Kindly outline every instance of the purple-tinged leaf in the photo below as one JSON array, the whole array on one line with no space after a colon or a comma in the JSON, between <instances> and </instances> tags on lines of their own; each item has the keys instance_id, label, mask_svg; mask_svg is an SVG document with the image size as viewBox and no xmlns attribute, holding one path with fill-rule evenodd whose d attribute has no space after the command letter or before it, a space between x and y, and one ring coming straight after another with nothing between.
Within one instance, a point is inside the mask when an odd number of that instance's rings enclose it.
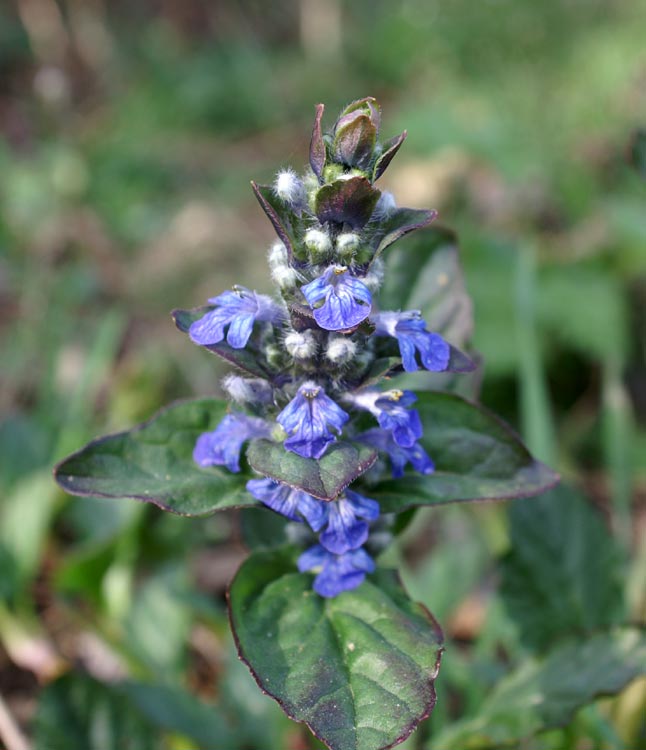
<instances>
[{"instance_id":1,"label":"purple-tinged leaf","mask_svg":"<svg viewBox=\"0 0 646 750\"><path fill-rule=\"evenodd\" d=\"M377 181L385 171L403 143L407 136L407 132L405 129L402 133L388 141L384 146L383 152L376 162L373 173L373 182Z\"/></svg>"},{"instance_id":2,"label":"purple-tinged leaf","mask_svg":"<svg viewBox=\"0 0 646 750\"><path fill-rule=\"evenodd\" d=\"M254 193L262 208L272 224L279 238L284 244L290 259L292 258L300 229L301 220L291 208L277 197L272 187L258 184L253 181L251 183Z\"/></svg>"},{"instance_id":3,"label":"purple-tinged leaf","mask_svg":"<svg viewBox=\"0 0 646 750\"><path fill-rule=\"evenodd\" d=\"M380 223L378 232L372 237L372 245L375 251L373 259L379 257L389 246L408 233L427 226L438 216L437 211L433 210L404 208L398 208L393 211L391 215Z\"/></svg>"},{"instance_id":4,"label":"purple-tinged leaf","mask_svg":"<svg viewBox=\"0 0 646 750\"><path fill-rule=\"evenodd\" d=\"M319 499L329 501L334 499L352 482L364 473L376 462L377 452L368 446L340 441L331 445L320 459L306 458L286 450L282 444L263 439L250 442L247 452L247 456L250 466L261 474L275 480L301 490Z\"/></svg>"},{"instance_id":5,"label":"purple-tinged leaf","mask_svg":"<svg viewBox=\"0 0 646 750\"><path fill-rule=\"evenodd\" d=\"M324 105L319 103L316 107L316 115L310 145L309 159L312 170L320 182L322 182L322 175L326 160L326 149L322 134L321 122L324 111Z\"/></svg>"},{"instance_id":6,"label":"purple-tinged leaf","mask_svg":"<svg viewBox=\"0 0 646 750\"><path fill-rule=\"evenodd\" d=\"M260 378L271 380L275 374L261 364L258 356L247 349L235 349L224 341L215 344L202 345L201 348L213 353L242 371ZM172 316L177 328L187 334L192 323L214 308L208 305L190 310L173 310Z\"/></svg>"},{"instance_id":7,"label":"purple-tinged leaf","mask_svg":"<svg viewBox=\"0 0 646 750\"><path fill-rule=\"evenodd\" d=\"M357 588L332 598L323 598L312 590L312 574L295 572L295 555L289 550L255 552L242 565L231 585L228 598L230 618L240 657L248 666L261 689L275 699L290 718L307 724L311 731L332 750L384 750L400 743L431 713L436 701L434 682L439 672L443 638L440 628L428 610L410 600L394 571L378 570Z\"/></svg>"},{"instance_id":8,"label":"purple-tinged leaf","mask_svg":"<svg viewBox=\"0 0 646 750\"><path fill-rule=\"evenodd\" d=\"M315 212L321 223L332 222L340 224L348 224L354 229L361 229L370 219L380 195L380 191L375 189L365 177L356 176L349 179L339 180L321 187L316 194L315 203Z\"/></svg>"},{"instance_id":9,"label":"purple-tinged leaf","mask_svg":"<svg viewBox=\"0 0 646 750\"><path fill-rule=\"evenodd\" d=\"M355 101L349 104L342 112L335 125L335 129L341 126L347 117L361 110L369 116L377 131L379 130L381 118L381 112L380 107L377 101L374 97L369 96Z\"/></svg>"},{"instance_id":10,"label":"purple-tinged leaf","mask_svg":"<svg viewBox=\"0 0 646 750\"><path fill-rule=\"evenodd\" d=\"M358 112L347 116L347 120L341 126L336 129L332 146L335 159L343 164L361 169L367 169L372 159L377 137L376 129L369 116Z\"/></svg>"},{"instance_id":11,"label":"purple-tinged leaf","mask_svg":"<svg viewBox=\"0 0 646 750\"><path fill-rule=\"evenodd\" d=\"M449 363L446 369L446 372L457 373L470 373L477 369L477 363L460 350L450 344L450 354Z\"/></svg>"},{"instance_id":12,"label":"purple-tinged leaf","mask_svg":"<svg viewBox=\"0 0 646 750\"><path fill-rule=\"evenodd\" d=\"M128 431L99 438L65 459L56 466L54 476L59 485L69 494L110 498L129 498L152 503L165 510L184 516L205 516L223 509L254 504L255 500L245 490L246 476L232 473L219 467L200 469L193 460L193 449L197 439L203 433L216 428L226 412L226 402L207 398L190 401L178 402L157 413L151 420Z\"/></svg>"}]
</instances>

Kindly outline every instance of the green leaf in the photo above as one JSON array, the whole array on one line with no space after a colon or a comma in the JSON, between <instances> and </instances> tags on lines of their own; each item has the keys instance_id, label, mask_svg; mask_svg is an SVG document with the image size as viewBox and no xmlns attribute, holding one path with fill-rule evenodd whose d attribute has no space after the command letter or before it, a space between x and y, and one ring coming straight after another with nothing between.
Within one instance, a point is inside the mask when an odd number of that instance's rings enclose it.
<instances>
[{"instance_id":1,"label":"green leaf","mask_svg":"<svg viewBox=\"0 0 646 750\"><path fill-rule=\"evenodd\" d=\"M334 750L375 750L390 747L406 738L421 721L428 716L435 703L434 681L439 671L442 636L436 622L424 608L410 601L392 571L380 571L354 590L332 599L321 598L312 589L312 575L296 572L294 558L290 551L255 553L242 565L231 586L229 594L230 615L241 658L247 663L262 689L276 699L288 716L309 726L313 733Z\"/></svg>"},{"instance_id":2,"label":"green leaf","mask_svg":"<svg viewBox=\"0 0 646 750\"><path fill-rule=\"evenodd\" d=\"M527 661L500 681L474 718L459 722L431 740L430 750L472 750L488 748L497 748L516 743L541 731L566 725L578 709L600 696L617 694L631 681L641 675L646 675L646 631L636 628L623 628L595 635L586 640L578 639L558 647L542 660L533 659Z\"/></svg>"},{"instance_id":3,"label":"green leaf","mask_svg":"<svg viewBox=\"0 0 646 750\"><path fill-rule=\"evenodd\" d=\"M219 747L235 750L239 745L217 708L207 705L179 687L154 685L129 681L105 685L83 673L70 673L46 687L42 694L34 724L35 750L159 750L167 745L162 738L164 732L172 732L198 743L204 748L212 748L215 737Z\"/></svg>"},{"instance_id":4,"label":"green leaf","mask_svg":"<svg viewBox=\"0 0 646 750\"><path fill-rule=\"evenodd\" d=\"M389 246L408 233L429 225L437 216L437 211L433 210L405 208L399 208L394 210L389 217L380 222L378 232L371 238L371 243L375 250L373 259L379 257Z\"/></svg>"},{"instance_id":5,"label":"green leaf","mask_svg":"<svg viewBox=\"0 0 646 750\"><path fill-rule=\"evenodd\" d=\"M241 349L235 349L224 341L214 344L202 345L202 348L215 354L230 364L247 373L259 378L271 380L273 374L263 367L258 357L249 348ZM216 307L212 305L208 305L190 310L177 309L172 312L172 316L177 328L186 334L192 323L202 317Z\"/></svg>"},{"instance_id":6,"label":"green leaf","mask_svg":"<svg viewBox=\"0 0 646 750\"><path fill-rule=\"evenodd\" d=\"M435 463L436 471L428 476L408 475L400 479L387 481L370 490L374 498L379 501L383 512L400 512L413 506L441 504L451 502L517 498L538 494L552 487L558 480L558 476L548 467L534 459L510 427L482 407L451 394L436 392L418 393L417 407L424 425L424 435L421 442Z\"/></svg>"},{"instance_id":7,"label":"green leaf","mask_svg":"<svg viewBox=\"0 0 646 750\"><path fill-rule=\"evenodd\" d=\"M160 744L159 734L126 697L120 695L88 676L71 673L48 685L42 693L34 722L34 750L159 750Z\"/></svg>"},{"instance_id":8,"label":"green leaf","mask_svg":"<svg viewBox=\"0 0 646 750\"><path fill-rule=\"evenodd\" d=\"M279 547L288 543L286 530L289 520L275 512L259 505L242 510L240 518L240 528L243 542L248 549Z\"/></svg>"},{"instance_id":9,"label":"green leaf","mask_svg":"<svg viewBox=\"0 0 646 750\"><path fill-rule=\"evenodd\" d=\"M229 750L237 748L240 744L217 709L202 702L183 689L173 686L126 681L115 685L115 691L124 696L155 726L179 734L196 742L205 750L212 748L217 737L217 746Z\"/></svg>"},{"instance_id":10,"label":"green leaf","mask_svg":"<svg viewBox=\"0 0 646 750\"><path fill-rule=\"evenodd\" d=\"M622 616L622 598L623 579L620 550L599 516L580 494L567 487L560 487L527 504L516 503L509 509L511 550L502 560L502 595L507 608L519 627L521 638L526 645L535 649L545 649L560 638L576 635L581 636L617 622Z\"/></svg>"},{"instance_id":11,"label":"green leaf","mask_svg":"<svg viewBox=\"0 0 646 750\"><path fill-rule=\"evenodd\" d=\"M200 433L215 429L226 412L226 403L215 399L205 398L191 401L178 402L160 411L149 421L128 431L97 439L62 461L55 469L56 482L66 491L76 495L115 498L127 497L154 504L165 510L184 516L203 516L228 508L252 504L254 500L244 489L245 478L218 467L203 469L194 464L191 452Z\"/></svg>"},{"instance_id":12,"label":"green leaf","mask_svg":"<svg viewBox=\"0 0 646 750\"><path fill-rule=\"evenodd\" d=\"M321 459L304 458L285 449L283 444L262 439L253 441L249 444L247 455L249 463L257 472L295 488L300 489L322 500L333 500L353 481L371 467L377 459L376 450L366 446L344 442L338 442L331 445Z\"/></svg>"}]
</instances>

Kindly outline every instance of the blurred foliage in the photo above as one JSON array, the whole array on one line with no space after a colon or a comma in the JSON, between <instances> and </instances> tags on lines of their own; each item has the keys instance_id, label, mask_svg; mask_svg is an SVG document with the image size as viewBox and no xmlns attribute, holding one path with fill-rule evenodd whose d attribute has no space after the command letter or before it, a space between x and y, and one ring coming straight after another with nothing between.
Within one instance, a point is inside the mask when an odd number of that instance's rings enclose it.
<instances>
[{"instance_id":1,"label":"blurred foliage","mask_svg":"<svg viewBox=\"0 0 646 750\"><path fill-rule=\"evenodd\" d=\"M100 432L128 427L174 397L218 393L219 364L177 334L167 313L173 307L192 307L237 280L266 291L263 256L272 234L248 188L250 178L268 182L277 166L304 164L314 103L324 101L331 113L349 100L372 93L383 102L386 131L409 130L406 146L383 180L402 205L439 208L442 222L459 232L462 262L475 309L475 345L484 358L481 400L521 429L531 448L589 493L603 520L577 495L562 491L563 517L536 502L419 512L389 556L400 565L411 593L428 604L445 627L448 641L434 718L402 748L435 747L434 737L467 737L483 747L506 689L533 692L532 678L552 690L551 656L526 658L535 645L567 650L566 635L583 623L558 609L560 596L581 603L580 618L601 627L619 621L646 625L646 184L643 179L646 114L646 9L640 0L487 0L353 0L104 2L18 0L0 5L0 408L0 696L36 748L160 747L171 750L217 747L245 750L319 747L256 688L227 637L224 588L245 553L240 539L263 539L257 521L234 515L195 521L165 516L147 506L65 498L48 477L54 461ZM613 701L598 700L580 711L576 701L551 724L526 722L497 737L513 747L543 727L531 748L646 748L646 683L635 680ZM591 569L606 579L598 590L590 586ZM114 735L110 715L119 716L121 736ZM540 605L559 574L559 588Z\"/></svg>"}]
</instances>

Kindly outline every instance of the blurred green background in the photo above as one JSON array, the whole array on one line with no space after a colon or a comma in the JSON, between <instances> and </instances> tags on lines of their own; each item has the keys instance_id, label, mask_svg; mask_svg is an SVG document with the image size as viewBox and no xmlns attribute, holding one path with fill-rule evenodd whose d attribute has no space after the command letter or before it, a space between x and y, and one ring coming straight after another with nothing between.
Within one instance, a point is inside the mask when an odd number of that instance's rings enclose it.
<instances>
[{"instance_id":1,"label":"blurred green background","mask_svg":"<svg viewBox=\"0 0 646 750\"><path fill-rule=\"evenodd\" d=\"M244 554L240 519L234 515L198 521L164 516L154 508L65 497L50 480L52 463L98 434L129 427L172 399L216 392L224 368L174 329L169 309L196 306L235 282L269 292L264 260L273 232L248 188L251 179L269 183L278 167L305 166L315 103L324 101L331 119L349 100L372 94L382 102L384 136L408 129L408 141L382 181L402 205L439 208L441 221L459 232L464 270L475 313L474 347L483 355L482 401L517 427L535 452L585 489L608 522L627 561L626 594L632 620L646 622L646 183L627 160L631 134L646 121L646 5L643 0L280 0L270 3L253 0L0 0L0 706L39 749L142 748L245 750L301 750L316 746L262 694L234 655L224 609L225 586ZM431 734L476 711L504 668L499 653L520 649L496 593L497 559L509 546L505 506L490 505L422 513L394 553L412 592L432 609L456 645L432 725L402 747L435 749ZM626 747L645 731L646 687L642 681L609 707L578 715L570 729L521 747ZM154 692L109 691L110 680L124 676L157 686ZM106 734L92 746L87 738L108 715L120 717L123 735ZM164 706L184 706L172 720ZM446 540L460 540L459 556ZM60 726L84 726L67 735Z\"/></svg>"}]
</instances>

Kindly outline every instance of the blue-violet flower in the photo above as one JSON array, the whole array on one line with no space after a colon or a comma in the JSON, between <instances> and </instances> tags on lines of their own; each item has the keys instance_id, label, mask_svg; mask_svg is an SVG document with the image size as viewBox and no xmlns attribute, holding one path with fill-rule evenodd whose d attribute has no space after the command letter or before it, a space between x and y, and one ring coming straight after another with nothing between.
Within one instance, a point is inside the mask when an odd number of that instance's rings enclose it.
<instances>
[{"instance_id":1,"label":"blue-violet flower","mask_svg":"<svg viewBox=\"0 0 646 750\"><path fill-rule=\"evenodd\" d=\"M240 453L244 442L252 438L268 438L271 433L271 427L265 420L238 413L231 413L226 415L215 430L201 434L196 442L193 453L193 459L201 467L224 465L231 471L236 473L240 471Z\"/></svg>"},{"instance_id":2,"label":"blue-violet flower","mask_svg":"<svg viewBox=\"0 0 646 750\"><path fill-rule=\"evenodd\" d=\"M321 328L332 331L346 330L355 327L369 316L371 309L372 298L369 290L360 280L351 275L346 266L332 265L317 279L301 287L303 293L308 303L312 307L314 318Z\"/></svg>"},{"instance_id":3,"label":"blue-violet flower","mask_svg":"<svg viewBox=\"0 0 646 750\"><path fill-rule=\"evenodd\" d=\"M447 369L450 358L450 348L448 344L439 334L428 332L424 321L419 310L401 312L381 312L372 317L372 322L376 325L375 336L390 336L397 339L404 369L408 372L418 371L419 367L416 357L418 351L424 368L431 371L443 371Z\"/></svg>"},{"instance_id":4,"label":"blue-violet flower","mask_svg":"<svg viewBox=\"0 0 646 750\"><path fill-rule=\"evenodd\" d=\"M415 470L425 475L432 473L435 468L433 462L421 445L417 443L410 447L403 447L396 442L391 432L383 429L375 428L358 435L357 439L388 454L390 459L393 479L403 477L405 465L410 462Z\"/></svg>"},{"instance_id":5,"label":"blue-violet flower","mask_svg":"<svg viewBox=\"0 0 646 750\"><path fill-rule=\"evenodd\" d=\"M279 482L266 478L264 479L252 479L247 482L246 488L254 497L276 512L294 521L301 522L303 517L313 530L317 532L323 527L328 518L327 504L300 490L292 488Z\"/></svg>"},{"instance_id":6,"label":"blue-violet flower","mask_svg":"<svg viewBox=\"0 0 646 750\"><path fill-rule=\"evenodd\" d=\"M372 390L366 390L353 394L349 397L354 405L368 411L374 415L383 429L390 430L396 443L405 448L411 448L422 435L422 426L419 414L416 410L409 410L405 408L418 400L413 391L393 389L383 392Z\"/></svg>"},{"instance_id":7,"label":"blue-violet flower","mask_svg":"<svg viewBox=\"0 0 646 750\"><path fill-rule=\"evenodd\" d=\"M298 390L297 394L276 418L288 435L284 443L285 448L304 457L317 459L321 457L330 443L335 441L336 437L331 433L328 425L340 433L343 426L349 419L349 415L330 398L326 394L323 388L311 381L306 381Z\"/></svg>"},{"instance_id":8,"label":"blue-violet flower","mask_svg":"<svg viewBox=\"0 0 646 750\"><path fill-rule=\"evenodd\" d=\"M361 548L338 555L333 554L319 544L303 552L298 559L298 568L301 573L312 570L318 573L313 584L314 590L320 595L327 598L332 598L344 591L356 588L363 582L367 573L372 573L375 569L375 563L366 551Z\"/></svg>"},{"instance_id":9,"label":"blue-violet flower","mask_svg":"<svg viewBox=\"0 0 646 750\"><path fill-rule=\"evenodd\" d=\"M285 316L280 306L269 296L260 294L237 285L232 291L227 291L207 301L216 307L201 318L192 323L189 329L189 336L195 343L205 346L216 344L225 338L225 327L229 326L226 336L227 342L232 348L240 349L245 347L251 335L255 320L274 322Z\"/></svg>"},{"instance_id":10,"label":"blue-violet flower","mask_svg":"<svg viewBox=\"0 0 646 750\"><path fill-rule=\"evenodd\" d=\"M346 489L345 497L328 503L328 525L319 538L320 544L333 554L341 554L360 547L367 541L369 530L367 521L376 520L379 516L379 505L376 501ZM366 519L362 521L357 519Z\"/></svg>"}]
</instances>

